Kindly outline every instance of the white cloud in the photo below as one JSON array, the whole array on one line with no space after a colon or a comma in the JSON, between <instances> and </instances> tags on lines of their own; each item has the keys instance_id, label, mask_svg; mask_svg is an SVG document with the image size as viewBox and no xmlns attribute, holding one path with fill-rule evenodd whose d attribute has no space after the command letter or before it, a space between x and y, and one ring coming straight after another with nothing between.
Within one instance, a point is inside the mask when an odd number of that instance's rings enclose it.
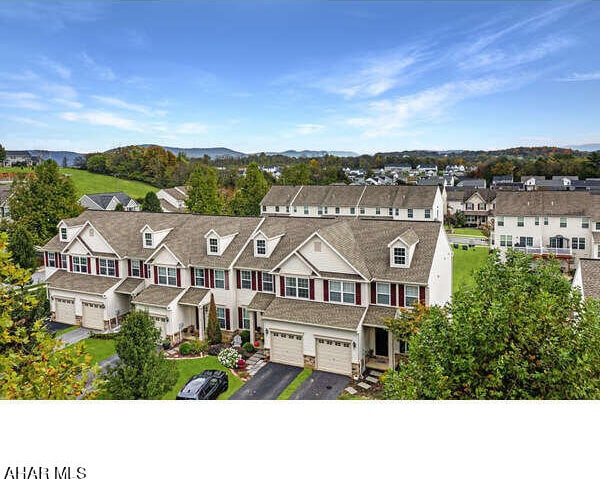
<instances>
[{"instance_id":1,"label":"white cloud","mask_svg":"<svg viewBox=\"0 0 600 479\"><path fill-rule=\"evenodd\" d=\"M38 95L28 92L14 92L0 91L0 105L15 108L20 108L34 110L42 110L46 109L46 105L41 101Z\"/></svg>"},{"instance_id":2,"label":"white cloud","mask_svg":"<svg viewBox=\"0 0 600 479\"><path fill-rule=\"evenodd\" d=\"M35 127L38 127L45 128L49 126L47 124L30 118L24 117L13 116L6 118L10 121L19 123Z\"/></svg>"},{"instance_id":3,"label":"white cloud","mask_svg":"<svg viewBox=\"0 0 600 479\"><path fill-rule=\"evenodd\" d=\"M112 81L116 79L116 75L110 67L102 65L98 63L86 53L84 51L81 56L84 63L87 67L95 73L100 79L105 80Z\"/></svg>"},{"instance_id":4,"label":"white cloud","mask_svg":"<svg viewBox=\"0 0 600 479\"><path fill-rule=\"evenodd\" d=\"M566 82L572 82L593 81L600 80L600 71L595 72L581 73L573 73L565 77L559 78L555 81Z\"/></svg>"},{"instance_id":5,"label":"white cloud","mask_svg":"<svg viewBox=\"0 0 600 479\"><path fill-rule=\"evenodd\" d=\"M41 89L54 95L59 98L67 99L71 100L75 99L78 95L77 90L69 85L50 83L45 83L40 86Z\"/></svg>"},{"instance_id":6,"label":"white cloud","mask_svg":"<svg viewBox=\"0 0 600 479\"><path fill-rule=\"evenodd\" d=\"M62 98L53 98L52 101L63 106L70 108L76 108L78 109L83 107L83 104L79 102L66 99Z\"/></svg>"},{"instance_id":7,"label":"white cloud","mask_svg":"<svg viewBox=\"0 0 600 479\"><path fill-rule=\"evenodd\" d=\"M71 75L71 70L58 62L52 60L46 57L41 57L40 64L44 67L53 72L57 75L64 80L70 79Z\"/></svg>"},{"instance_id":8,"label":"white cloud","mask_svg":"<svg viewBox=\"0 0 600 479\"><path fill-rule=\"evenodd\" d=\"M324 125L316 124L298 124L295 129L294 132L299 135L308 135L316 133L323 130L325 127Z\"/></svg>"},{"instance_id":9,"label":"white cloud","mask_svg":"<svg viewBox=\"0 0 600 479\"><path fill-rule=\"evenodd\" d=\"M78 122L83 122L95 125L103 126L107 126L119 129L131 131L143 131L139 124L132 120L115 114L114 113L101 110L88 110L80 112L64 112L58 115L60 118L67 121Z\"/></svg>"},{"instance_id":10,"label":"white cloud","mask_svg":"<svg viewBox=\"0 0 600 479\"><path fill-rule=\"evenodd\" d=\"M92 98L104 104L126 110L131 111L142 114L148 116L163 116L167 114L167 112L163 110L158 109L154 109L145 105L127 102L118 98L107 96L96 95L92 95Z\"/></svg>"}]
</instances>

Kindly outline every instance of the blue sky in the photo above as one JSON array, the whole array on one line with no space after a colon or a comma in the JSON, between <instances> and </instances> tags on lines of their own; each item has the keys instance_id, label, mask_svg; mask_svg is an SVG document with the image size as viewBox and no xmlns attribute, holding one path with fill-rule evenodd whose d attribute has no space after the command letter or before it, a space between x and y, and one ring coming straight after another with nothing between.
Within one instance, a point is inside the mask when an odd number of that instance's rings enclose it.
<instances>
[{"instance_id":1,"label":"blue sky","mask_svg":"<svg viewBox=\"0 0 600 479\"><path fill-rule=\"evenodd\" d=\"M224 146L246 152L304 149L352 150L361 153L410 149L492 149L523 145L567 145L600 141L600 3L580 2L245 2L21 2L0 2L0 141L7 149L34 148L98 151L122 145L148 143L185 147Z\"/></svg>"}]
</instances>

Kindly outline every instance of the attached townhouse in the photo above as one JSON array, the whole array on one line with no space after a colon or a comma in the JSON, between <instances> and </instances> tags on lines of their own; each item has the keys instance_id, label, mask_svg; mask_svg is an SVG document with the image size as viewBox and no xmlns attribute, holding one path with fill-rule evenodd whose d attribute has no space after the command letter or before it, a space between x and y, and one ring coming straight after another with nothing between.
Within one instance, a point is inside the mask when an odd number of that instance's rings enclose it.
<instances>
[{"instance_id":1,"label":"attached townhouse","mask_svg":"<svg viewBox=\"0 0 600 479\"><path fill-rule=\"evenodd\" d=\"M104 210L108 211L115 210L119 204L123 205L123 209L126 211L140 211L140 204L123 192L116 192L114 193L107 193L87 194L82 196L78 201L79 204L85 208L95 210Z\"/></svg>"},{"instance_id":2,"label":"attached townhouse","mask_svg":"<svg viewBox=\"0 0 600 479\"><path fill-rule=\"evenodd\" d=\"M262 339L267 357L272 361L304 366L348 375L360 373L367 367L385 369L396 365L405 348L389 334L383 319L395 316L399 307L411 307L417 303L444 305L451 299L452 253L440 222L396 221L359 218L303 218L270 216L262 218L87 211L76 218L60 221L58 235L43 247L48 274L47 285L52 314L55 320L102 330L113 327L131 308L147 310L163 335L176 339L184 332L204 339L211 296L216 300L218 320L227 338L236 330L249 329L252 339Z\"/></svg>"},{"instance_id":3,"label":"attached townhouse","mask_svg":"<svg viewBox=\"0 0 600 479\"><path fill-rule=\"evenodd\" d=\"M465 215L466 226L473 227L479 227L487 224L494 212L496 195L496 191L489 189L477 189L447 188L446 195L447 214L452 215L459 211L463 212Z\"/></svg>"},{"instance_id":4,"label":"attached townhouse","mask_svg":"<svg viewBox=\"0 0 600 479\"><path fill-rule=\"evenodd\" d=\"M159 190L156 194L160 202L161 206L163 212L185 212L186 208L185 203L187 196L188 187L184 185L171 188L163 189Z\"/></svg>"},{"instance_id":5,"label":"attached townhouse","mask_svg":"<svg viewBox=\"0 0 600 479\"><path fill-rule=\"evenodd\" d=\"M538 256L546 256L553 255L562 260L568 269L576 265L580 258L600 258L600 195L584 191L532 191L528 192L506 191L497 191L494 224L491 240L491 247L504 251L508 248L513 248Z\"/></svg>"},{"instance_id":6,"label":"attached townhouse","mask_svg":"<svg viewBox=\"0 0 600 479\"><path fill-rule=\"evenodd\" d=\"M340 216L387 218L398 220L425 221L443 221L444 203L442 193L437 186L415 186L335 185L327 186L272 186L261 202L262 215L282 215L296 217L325 217Z\"/></svg>"}]
</instances>

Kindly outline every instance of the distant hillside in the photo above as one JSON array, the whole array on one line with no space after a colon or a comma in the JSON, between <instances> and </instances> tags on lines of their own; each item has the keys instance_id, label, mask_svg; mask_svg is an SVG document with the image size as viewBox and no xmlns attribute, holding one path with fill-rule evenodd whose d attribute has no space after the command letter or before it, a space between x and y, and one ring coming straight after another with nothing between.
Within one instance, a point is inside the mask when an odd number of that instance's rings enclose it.
<instances>
[{"instance_id":1,"label":"distant hillside","mask_svg":"<svg viewBox=\"0 0 600 479\"><path fill-rule=\"evenodd\" d=\"M322 150L317 151L315 150L304 150L300 151L294 150L287 150L283 152L269 152L265 154L270 155L279 155L296 158L306 158L323 157L327 155L331 155L341 157L354 157L359 156L357 153L349 151L344 151Z\"/></svg>"},{"instance_id":2,"label":"distant hillside","mask_svg":"<svg viewBox=\"0 0 600 479\"><path fill-rule=\"evenodd\" d=\"M72 166L75 164L75 160L79 158L85 157L85 154L76 152L66 151L35 150L28 150L31 155L38 156L44 159L44 160L51 159L57 162L61 167L63 164L63 159L66 158L67 162L67 166Z\"/></svg>"},{"instance_id":3,"label":"distant hillside","mask_svg":"<svg viewBox=\"0 0 600 479\"><path fill-rule=\"evenodd\" d=\"M589 144L571 145L566 148L571 148L576 150L590 152L596 151L600 151L600 143L587 143Z\"/></svg>"},{"instance_id":4,"label":"distant hillside","mask_svg":"<svg viewBox=\"0 0 600 479\"><path fill-rule=\"evenodd\" d=\"M230 158L242 158L248 155L247 154L223 147L207 148L184 148L165 146L161 146L166 150L171 152L176 155L183 152L188 158L200 158L207 154L211 159ZM147 147L153 145L141 145L139 146Z\"/></svg>"}]
</instances>

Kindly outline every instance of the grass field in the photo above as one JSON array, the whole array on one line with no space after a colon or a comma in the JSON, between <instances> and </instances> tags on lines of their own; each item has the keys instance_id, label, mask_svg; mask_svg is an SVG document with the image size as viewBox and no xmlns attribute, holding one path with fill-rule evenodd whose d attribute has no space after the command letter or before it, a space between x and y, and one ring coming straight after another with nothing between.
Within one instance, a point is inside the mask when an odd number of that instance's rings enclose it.
<instances>
[{"instance_id":1,"label":"grass field","mask_svg":"<svg viewBox=\"0 0 600 479\"><path fill-rule=\"evenodd\" d=\"M191 376L198 374L207 369L216 369L226 371L229 379L229 385L228 390L220 395L218 399L222 400L227 399L241 387L243 383L239 378L234 375L226 368L219 363L216 357L212 356L208 356L203 358L191 359L173 360L177 365L179 372L179 377L177 382L173 388L169 392L164 395L162 399L175 399L178 393Z\"/></svg>"},{"instance_id":2,"label":"grass field","mask_svg":"<svg viewBox=\"0 0 600 479\"><path fill-rule=\"evenodd\" d=\"M481 230L474 228L454 228L452 233L448 234L459 235L476 236L480 237L484 237L484 236Z\"/></svg>"},{"instance_id":3,"label":"grass field","mask_svg":"<svg viewBox=\"0 0 600 479\"><path fill-rule=\"evenodd\" d=\"M60 168L60 172L69 176L73 181L79 196L86 194L123 191L133 198L141 198L145 196L147 192L152 191L156 192L158 189L152 186L142 182L122 179L106 175L97 174L82 170L71 168ZM8 172L33 171L30 169L26 169L6 167L1 167L0 172Z\"/></svg>"},{"instance_id":4,"label":"grass field","mask_svg":"<svg viewBox=\"0 0 600 479\"><path fill-rule=\"evenodd\" d=\"M56 333L56 337L58 337L66 333L74 330L79 328L81 326L74 325L64 329L57 332Z\"/></svg>"},{"instance_id":5,"label":"grass field","mask_svg":"<svg viewBox=\"0 0 600 479\"><path fill-rule=\"evenodd\" d=\"M483 264L489 253L489 248L483 247L475 247L467 250L457 249L453 249L454 256L453 259L453 291L455 292L462 286L474 284L473 274L475 270Z\"/></svg>"},{"instance_id":6,"label":"grass field","mask_svg":"<svg viewBox=\"0 0 600 479\"><path fill-rule=\"evenodd\" d=\"M72 348L77 345L82 344L84 345L86 353L92 355L91 364L96 365L100 361L109 357L116 353L114 340L88 338L79 342L66 347L68 348Z\"/></svg>"},{"instance_id":7,"label":"grass field","mask_svg":"<svg viewBox=\"0 0 600 479\"><path fill-rule=\"evenodd\" d=\"M302 383L310 377L314 370L308 368L304 368L302 372L299 373L296 377L281 393L277 398L279 400L289 400L291 396L298 388Z\"/></svg>"}]
</instances>

